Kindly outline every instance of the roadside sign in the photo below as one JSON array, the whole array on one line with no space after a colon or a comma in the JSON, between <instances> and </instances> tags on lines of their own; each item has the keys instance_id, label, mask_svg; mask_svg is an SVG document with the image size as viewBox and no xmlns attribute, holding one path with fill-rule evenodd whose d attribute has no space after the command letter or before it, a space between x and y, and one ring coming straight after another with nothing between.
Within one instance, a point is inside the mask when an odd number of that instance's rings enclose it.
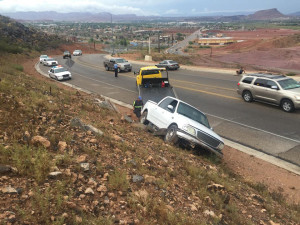
<instances>
[{"instance_id":1,"label":"roadside sign","mask_svg":"<svg viewBox=\"0 0 300 225\"><path fill-rule=\"evenodd\" d=\"M75 62L71 59L69 57L66 63L66 64L70 69L74 64Z\"/></svg>"}]
</instances>

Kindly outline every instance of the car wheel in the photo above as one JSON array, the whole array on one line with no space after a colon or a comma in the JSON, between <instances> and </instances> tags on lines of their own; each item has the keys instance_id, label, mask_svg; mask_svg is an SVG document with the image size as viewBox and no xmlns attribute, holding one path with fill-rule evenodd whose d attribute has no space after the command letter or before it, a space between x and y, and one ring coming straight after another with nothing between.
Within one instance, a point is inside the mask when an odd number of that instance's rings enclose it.
<instances>
[{"instance_id":1,"label":"car wheel","mask_svg":"<svg viewBox=\"0 0 300 225\"><path fill-rule=\"evenodd\" d=\"M128 72L131 72L133 70L129 69Z\"/></svg>"},{"instance_id":2,"label":"car wheel","mask_svg":"<svg viewBox=\"0 0 300 225\"><path fill-rule=\"evenodd\" d=\"M244 91L242 95L243 98L245 102L252 102L253 101L253 97L250 91Z\"/></svg>"},{"instance_id":3,"label":"car wheel","mask_svg":"<svg viewBox=\"0 0 300 225\"><path fill-rule=\"evenodd\" d=\"M178 142L178 137L176 133L177 129L178 129L177 125L171 125L168 129L164 139L165 141L165 142L169 143L167 142L175 144Z\"/></svg>"},{"instance_id":4,"label":"car wheel","mask_svg":"<svg viewBox=\"0 0 300 225\"><path fill-rule=\"evenodd\" d=\"M282 107L283 111L287 112L291 112L294 111L295 107L294 109L294 105L292 101L288 99L284 99L283 101L282 99L281 105L281 109Z\"/></svg>"},{"instance_id":5,"label":"car wheel","mask_svg":"<svg viewBox=\"0 0 300 225\"><path fill-rule=\"evenodd\" d=\"M109 71L109 67L107 66L105 66L106 71Z\"/></svg>"}]
</instances>

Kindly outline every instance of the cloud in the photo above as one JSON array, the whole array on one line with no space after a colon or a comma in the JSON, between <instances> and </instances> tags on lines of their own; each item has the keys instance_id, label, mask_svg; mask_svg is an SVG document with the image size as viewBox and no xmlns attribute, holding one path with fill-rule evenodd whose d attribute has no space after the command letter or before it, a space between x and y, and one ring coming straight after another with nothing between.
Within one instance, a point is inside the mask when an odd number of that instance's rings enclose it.
<instances>
[{"instance_id":1,"label":"cloud","mask_svg":"<svg viewBox=\"0 0 300 225\"><path fill-rule=\"evenodd\" d=\"M55 11L63 13L72 12L90 12L94 13L105 12L110 12L116 14L128 14L132 13L137 14L145 14L148 12L145 12L140 8L124 4L120 4L115 0L110 0L109 4L105 1L89 0L85 1L79 0L63 0L65 1L57 0L46 1L34 0L30 0L26 1L22 0L13 0L15 1L7 0L2 0L0 3L0 12L6 12L29 11Z\"/></svg>"},{"instance_id":2,"label":"cloud","mask_svg":"<svg viewBox=\"0 0 300 225\"><path fill-rule=\"evenodd\" d=\"M178 13L180 12L176 9L169 9L171 10L167 10L165 13L165 14L170 15L180 14Z\"/></svg>"}]
</instances>

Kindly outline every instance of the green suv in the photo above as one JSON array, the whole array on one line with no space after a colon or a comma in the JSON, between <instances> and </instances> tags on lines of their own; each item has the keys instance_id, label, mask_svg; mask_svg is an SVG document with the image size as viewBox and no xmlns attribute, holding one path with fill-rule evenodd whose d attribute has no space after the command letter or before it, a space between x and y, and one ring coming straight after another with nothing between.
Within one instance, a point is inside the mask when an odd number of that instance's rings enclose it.
<instances>
[{"instance_id":1,"label":"green suv","mask_svg":"<svg viewBox=\"0 0 300 225\"><path fill-rule=\"evenodd\" d=\"M273 104L280 106L285 112L291 112L296 109L300 109L300 83L291 78L287 77L283 75L259 74L248 74L243 76L237 85L238 87L237 92L243 97L244 101L248 102L252 102L254 100L261 101L266 103Z\"/></svg>"}]
</instances>

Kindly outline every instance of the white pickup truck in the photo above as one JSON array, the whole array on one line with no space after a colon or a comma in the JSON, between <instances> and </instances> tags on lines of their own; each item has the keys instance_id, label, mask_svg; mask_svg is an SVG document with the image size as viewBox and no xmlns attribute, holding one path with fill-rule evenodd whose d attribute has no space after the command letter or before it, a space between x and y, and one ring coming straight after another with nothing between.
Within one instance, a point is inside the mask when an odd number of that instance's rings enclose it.
<instances>
[{"instance_id":1,"label":"white pickup truck","mask_svg":"<svg viewBox=\"0 0 300 225\"><path fill-rule=\"evenodd\" d=\"M210 126L207 117L202 112L190 105L174 97L167 96L159 102L157 103L150 100L145 104L142 110L141 123L147 124L159 133L165 135L165 141L168 142L177 143L180 139L188 143L193 147L197 145L209 150L221 157L223 156L222 150L224 146L224 143L221 137L214 132Z\"/></svg>"}]
</instances>

